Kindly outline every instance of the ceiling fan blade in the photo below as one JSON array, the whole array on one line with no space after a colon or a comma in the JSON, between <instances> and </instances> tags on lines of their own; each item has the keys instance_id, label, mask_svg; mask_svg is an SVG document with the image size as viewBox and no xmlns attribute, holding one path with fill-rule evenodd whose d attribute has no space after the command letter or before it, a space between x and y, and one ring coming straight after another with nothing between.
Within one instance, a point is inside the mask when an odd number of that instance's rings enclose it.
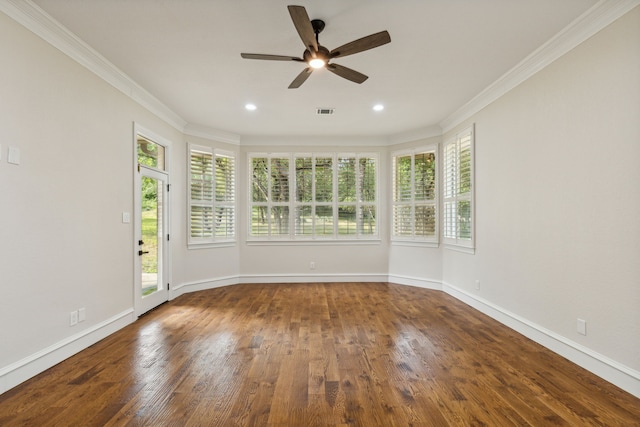
<instances>
[{"instance_id":1,"label":"ceiling fan blade","mask_svg":"<svg viewBox=\"0 0 640 427\"><path fill-rule=\"evenodd\" d=\"M304 62L303 58L299 58L290 56L279 55L261 54L245 53L241 53L241 57L247 59L269 60L286 61L293 61Z\"/></svg>"},{"instance_id":2,"label":"ceiling fan blade","mask_svg":"<svg viewBox=\"0 0 640 427\"><path fill-rule=\"evenodd\" d=\"M326 67L328 70L339 76L356 83L361 84L369 77L352 69L336 64L328 64Z\"/></svg>"},{"instance_id":3,"label":"ceiling fan blade","mask_svg":"<svg viewBox=\"0 0 640 427\"><path fill-rule=\"evenodd\" d=\"M390 43L391 39L389 34L386 30L370 35L351 42L332 50L330 53L331 58L342 57L375 48L385 44Z\"/></svg>"},{"instance_id":4,"label":"ceiling fan blade","mask_svg":"<svg viewBox=\"0 0 640 427\"><path fill-rule=\"evenodd\" d=\"M318 46L312 24L305 8L302 6L289 5L288 8L291 18L298 33L305 46L312 54L318 51Z\"/></svg>"},{"instance_id":5,"label":"ceiling fan blade","mask_svg":"<svg viewBox=\"0 0 640 427\"><path fill-rule=\"evenodd\" d=\"M307 67L294 79L288 87L290 89L292 89L300 87L307 79L311 74L313 72L313 68L309 67Z\"/></svg>"}]
</instances>

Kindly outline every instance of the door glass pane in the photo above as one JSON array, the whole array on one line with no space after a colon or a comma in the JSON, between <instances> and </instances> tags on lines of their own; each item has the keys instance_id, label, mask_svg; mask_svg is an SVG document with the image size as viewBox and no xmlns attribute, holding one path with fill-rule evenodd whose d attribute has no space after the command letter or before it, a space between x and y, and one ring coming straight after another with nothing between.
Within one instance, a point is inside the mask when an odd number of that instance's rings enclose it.
<instances>
[{"instance_id":1,"label":"door glass pane","mask_svg":"<svg viewBox=\"0 0 640 427\"><path fill-rule=\"evenodd\" d=\"M138 135L137 142L137 155L139 164L160 170L165 170L165 147Z\"/></svg>"},{"instance_id":2,"label":"door glass pane","mask_svg":"<svg viewBox=\"0 0 640 427\"><path fill-rule=\"evenodd\" d=\"M143 297L162 289L161 282L162 278L160 273L162 270L162 252L163 220L162 216L163 198L163 181L145 176L141 176L141 197L142 203L141 222L141 239L140 250L141 255L142 287L141 292Z\"/></svg>"}]
</instances>

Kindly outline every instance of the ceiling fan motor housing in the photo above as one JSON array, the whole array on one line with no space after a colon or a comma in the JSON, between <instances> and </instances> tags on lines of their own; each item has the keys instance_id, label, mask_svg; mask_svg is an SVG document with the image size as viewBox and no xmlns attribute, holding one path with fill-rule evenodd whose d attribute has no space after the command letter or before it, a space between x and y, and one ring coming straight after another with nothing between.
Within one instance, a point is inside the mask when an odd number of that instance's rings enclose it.
<instances>
[{"instance_id":1,"label":"ceiling fan motor housing","mask_svg":"<svg viewBox=\"0 0 640 427\"><path fill-rule=\"evenodd\" d=\"M318 45L318 50L316 54L312 52L308 49L304 51L303 56L304 61L308 63L312 59L317 58L321 59L326 63L328 63L330 56L330 52L325 46Z\"/></svg>"}]
</instances>

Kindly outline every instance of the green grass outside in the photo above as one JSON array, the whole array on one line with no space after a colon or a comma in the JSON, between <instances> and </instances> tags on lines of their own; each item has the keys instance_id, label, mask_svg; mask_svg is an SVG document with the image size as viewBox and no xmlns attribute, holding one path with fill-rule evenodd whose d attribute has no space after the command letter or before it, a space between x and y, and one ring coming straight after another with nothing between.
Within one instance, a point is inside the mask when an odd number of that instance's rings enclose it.
<instances>
[{"instance_id":1,"label":"green grass outside","mask_svg":"<svg viewBox=\"0 0 640 427\"><path fill-rule=\"evenodd\" d=\"M157 222L157 214L155 210L150 210L148 211L143 211L141 218L141 233L144 244L141 249L150 252L143 257L142 264L142 273L158 273L158 259L157 261L158 249Z\"/></svg>"}]
</instances>

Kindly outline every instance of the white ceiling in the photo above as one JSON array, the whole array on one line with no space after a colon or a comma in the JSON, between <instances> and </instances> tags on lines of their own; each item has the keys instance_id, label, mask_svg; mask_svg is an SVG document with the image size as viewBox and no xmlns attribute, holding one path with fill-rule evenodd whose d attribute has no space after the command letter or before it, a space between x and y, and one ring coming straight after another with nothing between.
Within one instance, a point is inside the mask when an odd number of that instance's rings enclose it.
<instances>
[{"instance_id":1,"label":"white ceiling","mask_svg":"<svg viewBox=\"0 0 640 427\"><path fill-rule=\"evenodd\" d=\"M245 136L340 135L345 136L392 135L437 125L499 78L595 4L596 0L327 0L320 1L243 0L33 0L36 4L152 94L188 123ZM304 48L292 23L286 6L292 3L306 6L310 19L323 19L327 26L320 36L320 43L330 49L364 36L383 30L389 31L392 42L381 47L333 61L368 75L369 79L359 86L324 70L315 71L299 90L286 88L305 65L301 63L241 59L240 52L301 56ZM335 115L316 116L317 107L335 107ZM375 103L385 104L384 112L374 112L372 108ZM246 111L244 105L250 102L258 106L256 111Z\"/></svg>"}]
</instances>

